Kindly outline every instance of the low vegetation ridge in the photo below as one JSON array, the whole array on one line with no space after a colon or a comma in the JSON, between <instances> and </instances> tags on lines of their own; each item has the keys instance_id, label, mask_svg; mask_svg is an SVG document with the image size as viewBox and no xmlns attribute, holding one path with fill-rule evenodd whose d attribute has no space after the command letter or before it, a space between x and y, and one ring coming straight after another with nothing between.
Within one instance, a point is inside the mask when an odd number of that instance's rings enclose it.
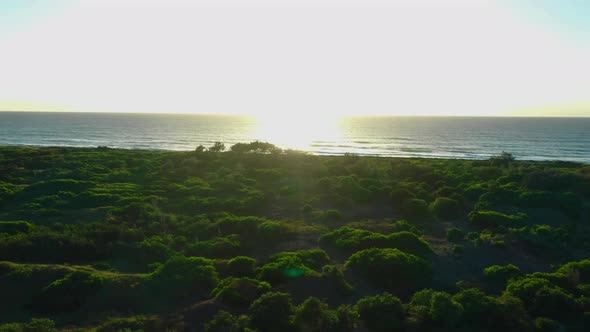
<instances>
[{"instance_id":1,"label":"low vegetation ridge","mask_svg":"<svg viewBox=\"0 0 590 332\"><path fill-rule=\"evenodd\" d=\"M296 151L284 151L267 142L239 143L226 150L222 142L190 152L141 151L100 148L64 148L0 147L0 318L0 331L319 331L586 331L590 323L590 165L557 161L535 162L516 160L506 152L487 160L460 160L310 155Z\"/></svg>"}]
</instances>

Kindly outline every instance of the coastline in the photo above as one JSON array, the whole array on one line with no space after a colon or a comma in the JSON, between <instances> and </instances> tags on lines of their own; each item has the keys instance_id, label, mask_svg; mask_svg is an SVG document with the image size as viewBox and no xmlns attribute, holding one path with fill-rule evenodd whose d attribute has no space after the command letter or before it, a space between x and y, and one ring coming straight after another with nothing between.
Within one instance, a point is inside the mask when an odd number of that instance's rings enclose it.
<instances>
[{"instance_id":1,"label":"coastline","mask_svg":"<svg viewBox=\"0 0 590 332\"><path fill-rule=\"evenodd\" d=\"M344 153L315 153L312 151L308 151L291 149L283 150L282 154L302 154L311 156L326 157L341 157L352 156L362 158L373 158L397 160L399 159L420 160L463 161L485 161L496 156L483 156L480 158L455 158L427 156L393 156L374 154ZM100 151L103 146L89 146L85 147L64 145L65 146L43 145L28 145L24 144L20 145L0 145L0 154L2 149L9 148L17 148L54 149L83 150ZM173 153L187 153L194 152L194 150L179 150L148 148L138 148L110 147L105 147L110 151L133 152L146 152ZM577 161L573 160L553 159L521 159L517 158L515 162L540 163L566 163L574 165L590 165L590 162ZM230 151L218 152L221 153L233 153ZM499 151L498 155L503 152Z\"/></svg>"}]
</instances>

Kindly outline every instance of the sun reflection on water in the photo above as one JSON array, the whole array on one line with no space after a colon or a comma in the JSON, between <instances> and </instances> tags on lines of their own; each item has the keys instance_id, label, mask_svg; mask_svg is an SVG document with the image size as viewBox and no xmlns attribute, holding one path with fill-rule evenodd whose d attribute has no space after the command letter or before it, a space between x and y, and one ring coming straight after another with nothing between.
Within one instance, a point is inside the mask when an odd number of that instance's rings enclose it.
<instances>
[{"instance_id":1,"label":"sun reflection on water","mask_svg":"<svg viewBox=\"0 0 590 332\"><path fill-rule=\"evenodd\" d=\"M255 135L259 140L269 142L278 146L284 149L292 149L308 151L315 150L312 146L315 143L328 142L339 142L342 138L342 132L339 118L319 115L311 117L302 115L300 116L296 115L265 116L261 116L256 119L256 130Z\"/></svg>"}]
</instances>

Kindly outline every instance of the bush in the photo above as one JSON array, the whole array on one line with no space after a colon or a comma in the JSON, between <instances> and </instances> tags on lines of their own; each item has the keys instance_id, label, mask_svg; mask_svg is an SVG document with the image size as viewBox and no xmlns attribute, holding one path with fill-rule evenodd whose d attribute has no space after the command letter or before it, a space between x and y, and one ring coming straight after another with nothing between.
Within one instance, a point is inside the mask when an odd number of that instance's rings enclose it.
<instances>
[{"instance_id":1,"label":"bush","mask_svg":"<svg viewBox=\"0 0 590 332\"><path fill-rule=\"evenodd\" d=\"M350 293L352 291L352 287L346 280L343 273L337 266L333 265L327 265L322 268L321 278L326 281L327 284L333 287L346 294Z\"/></svg>"},{"instance_id":2,"label":"bush","mask_svg":"<svg viewBox=\"0 0 590 332\"><path fill-rule=\"evenodd\" d=\"M510 227L515 227L519 226L527 219L527 215L523 213L520 213L516 215L509 215L494 211L484 210L486 211L472 211L469 215L469 220L474 224L481 227L488 228L493 228L501 226Z\"/></svg>"},{"instance_id":3,"label":"bush","mask_svg":"<svg viewBox=\"0 0 590 332\"><path fill-rule=\"evenodd\" d=\"M253 276L255 272L255 263L256 263L255 259L245 256L238 256L229 260L227 268L228 268L228 274L232 276L239 277L246 277Z\"/></svg>"},{"instance_id":4,"label":"bush","mask_svg":"<svg viewBox=\"0 0 590 332\"><path fill-rule=\"evenodd\" d=\"M386 249L373 248L360 251L352 255L347 261L345 266L360 274L370 281L378 287L382 287L392 291L407 292L424 286L428 284L432 276L432 272L430 267L426 261L417 256L405 253L397 249L386 248Z\"/></svg>"},{"instance_id":5,"label":"bush","mask_svg":"<svg viewBox=\"0 0 590 332\"><path fill-rule=\"evenodd\" d=\"M241 248L241 243L234 238L236 237L217 237L210 240L201 241L188 245L185 251L188 256L198 256L212 258L223 258L232 257L239 253Z\"/></svg>"},{"instance_id":6,"label":"bush","mask_svg":"<svg viewBox=\"0 0 590 332\"><path fill-rule=\"evenodd\" d=\"M461 215L462 210L458 201L450 198L444 197L439 197L432 203L431 207L434 215L441 219L452 219Z\"/></svg>"},{"instance_id":7,"label":"bush","mask_svg":"<svg viewBox=\"0 0 590 332\"><path fill-rule=\"evenodd\" d=\"M28 222L24 221L0 221L0 233L14 234L21 233L30 233L35 229L34 225Z\"/></svg>"},{"instance_id":8,"label":"bush","mask_svg":"<svg viewBox=\"0 0 590 332\"><path fill-rule=\"evenodd\" d=\"M274 285L285 282L291 279L295 279L315 272L305 265L300 257L296 254L283 254L283 255L272 257L270 262L262 266L258 271L257 278L268 282Z\"/></svg>"},{"instance_id":9,"label":"bush","mask_svg":"<svg viewBox=\"0 0 590 332\"><path fill-rule=\"evenodd\" d=\"M561 328L559 323L551 319L544 317L539 317L534 320L534 331L537 332L560 332Z\"/></svg>"},{"instance_id":10,"label":"bush","mask_svg":"<svg viewBox=\"0 0 590 332\"><path fill-rule=\"evenodd\" d=\"M340 212L337 210L332 210L327 210L320 213L317 217L317 218L319 222L329 223L333 223L338 222L342 220L342 216Z\"/></svg>"},{"instance_id":11,"label":"bush","mask_svg":"<svg viewBox=\"0 0 590 332\"><path fill-rule=\"evenodd\" d=\"M429 216L429 210L427 202L425 200L419 199L413 198L415 199L411 199L403 205L402 214L408 218L415 219L421 219Z\"/></svg>"},{"instance_id":12,"label":"bush","mask_svg":"<svg viewBox=\"0 0 590 332\"><path fill-rule=\"evenodd\" d=\"M212 261L201 257L194 257L174 256L160 266L153 272L149 276L150 281L149 285L154 290L166 294L175 298L182 298L187 297L196 299L206 297L218 283L218 276Z\"/></svg>"},{"instance_id":13,"label":"bush","mask_svg":"<svg viewBox=\"0 0 590 332\"><path fill-rule=\"evenodd\" d=\"M531 277L527 276L527 277L519 279L513 279L508 282L506 289L506 293L510 295L514 296L522 300L526 305L530 306L533 302L536 294L541 288L546 287L552 287L552 284L548 280L536 277Z\"/></svg>"},{"instance_id":14,"label":"bush","mask_svg":"<svg viewBox=\"0 0 590 332\"><path fill-rule=\"evenodd\" d=\"M55 281L44 288L32 298L31 307L36 311L46 313L56 313L73 311L80 308L86 302L87 298L95 294L102 287L103 279L91 273L84 271L76 271L67 275L63 278Z\"/></svg>"},{"instance_id":15,"label":"bush","mask_svg":"<svg viewBox=\"0 0 590 332\"><path fill-rule=\"evenodd\" d=\"M561 266L556 272L562 274L566 275L570 275L580 283L590 283L590 259L574 262L570 262Z\"/></svg>"},{"instance_id":16,"label":"bush","mask_svg":"<svg viewBox=\"0 0 590 332\"><path fill-rule=\"evenodd\" d=\"M441 292L437 292L432 295L430 302L430 316L433 321L438 323L448 328L451 328L457 325L462 317L463 311L463 306L459 303L454 300L448 293Z\"/></svg>"},{"instance_id":17,"label":"bush","mask_svg":"<svg viewBox=\"0 0 590 332\"><path fill-rule=\"evenodd\" d=\"M448 242L455 243L461 242L464 238L465 236L464 232L460 229L456 228L451 228L447 230L446 238Z\"/></svg>"},{"instance_id":18,"label":"bush","mask_svg":"<svg viewBox=\"0 0 590 332\"><path fill-rule=\"evenodd\" d=\"M398 188L391 191L390 196L393 203L394 207L397 206L402 207L410 200L415 198L415 195L411 192L406 189L402 188Z\"/></svg>"},{"instance_id":19,"label":"bush","mask_svg":"<svg viewBox=\"0 0 590 332\"><path fill-rule=\"evenodd\" d=\"M30 322L24 323L9 323L0 325L0 332L57 332L57 329L55 329L55 324L52 320L48 319L41 319L33 318Z\"/></svg>"},{"instance_id":20,"label":"bush","mask_svg":"<svg viewBox=\"0 0 590 332\"><path fill-rule=\"evenodd\" d=\"M98 332L107 332L130 331L142 331L146 326L146 322L152 320L143 316L132 316L134 317L112 318L108 319L108 320L100 325L96 330Z\"/></svg>"},{"instance_id":21,"label":"bush","mask_svg":"<svg viewBox=\"0 0 590 332\"><path fill-rule=\"evenodd\" d=\"M212 296L218 299L223 303L231 306L246 307L248 306L261 295L269 291L271 287L269 283L260 281L254 279L243 277L244 278L230 277L220 281L216 288L212 292Z\"/></svg>"},{"instance_id":22,"label":"bush","mask_svg":"<svg viewBox=\"0 0 590 332\"><path fill-rule=\"evenodd\" d=\"M293 308L290 295L286 293L274 292L270 292L264 294L259 298L253 302L249 309L251 320L251 326L262 331L279 331L287 329L291 326L290 321L290 317L293 312Z\"/></svg>"},{"instance_id":23,"label":"bush","mask_svg":"<svg viewBox=\"0 0 590 332\"><path fill-rule=\"evenodd\" d=\"M561 289L556 287L543 286L535 293L531 311L536 316L548 317L559 320L566 320L577 316L581 316L583 312L578 306L573 297Z\"/></svg>"},{"instance_id":24,"label":"bush","mask_svg":"<svg viewBox=\"0 0 590 332\"><path fill-rule=\"evenodd\" d=\"M401 301L396 297L388 293L384 293L380 295L364 297L357 302L356 307L361 319L371 331L381 331L385 332L401 330L403 329L403 324L404 312Z\"/></svg>"},{"instance_id":25,"label":"bush","mask_svg":"<svg viewBox=\"0 0 590 332\"><path fill-rule=\"evenodd\" d=\"M405 231L385 235L365 230L355 229L348 227L342 227L334 231L329 232L321 236L319 240L320 244L325 246L329 246L349 252L353 252L370 248L396 248L414 254L422 256L426 256L432 253L428 243L411 232Z\"/></svg>"},{"instance_id":26,"label":"bush","mask_svg":"<svg viewBox=\"0 0 590 332\"><path fill-rule=\"evenodd\" d=\"M153 237L144 240L137 245L137 252L142 263L147 264L158 262L165 262L168 258L174 254L174 251L169 248L163 241L161 237Z\"/></svg>"},{"instance_id":27,"label":"bush","mask_svg":"<svg viewBox=\"0 0 590 332\"><path fill-rule=\"evenodd\" d=\"M335 312L328 310L328 305L322 302L318 299L314 297L309 297L299 306L295 310L294 320L296 325L303 331L320 332L333 330L338 325L338 317Z\"/></svg>"},{"instance_id":28,"label":"bush","mask_svg":"<svg viewBox=\"0 0 590 332\"><path fill-rule=\"evenodd\" d=\"M432 250L426 241L420 238L413 233L405 231L401 232L393 233L387 236L388 239L391 244L391 248L395 248L413 254L423 257L425 257L431 254Z\"/></svg>"},{"instance_id":29,"label":"bush","mask_svg":"<svg viewBox=\"0 0 590 332\"><path fill-rule=\"evenodd\" d=\"M305 267L316 270L320 269L324 265L330 261L330 257L328 255L324 250L318 249L312 249L308 250L301 250L293 252L283 252L277 253L269 257L268 262L277 262L283 259L286 259L290 257L300 260Z\"/></svg>"},{"instance_id":30,"label":"bush","mask_svg":"<svg viewBox=\"0 0 590 332\"><path fill-rule=\"evenodd\" d=\"M522 273L519 268L512 264L509 264L504 266L494 265L484 269L484 275L487 281L491 284L495 286L500 286L503 288L510 279L522 276Z\"/></svg>"},{"instance_id":31,"label":"bush","mask_svg":"<svg viewBox=\"0 0 590 332\"><path fill-rule=\"evenodd\" d=\"M259 240L268 242L273 243L281 240L284 234L285 230L284 226L280 223L272 221L267 221L262 223L257 226L257 233L259 237Z\"/></svg>"},{"instance_id":32,"label":"bush","mask_svg":"<svg viewBox=\"0 0 590 332\"><path fill-rule=\"evenodd\" d=\"M490 323L490 318L489 314L493 309L496 304L495 298L488 296L479 289L471 288L461 291L453 296L453 300L462 305L463 309L463 321L465 325L474 327L474 331L476 326L480 328L476 330L484 330Z\"/></svg>"},{"instance_id":33,"label":"bush","mask_svg":"<svg viewBox=\"0 0 590 332\"><path fill-rule=\"evenodd\" d=\"M249 318L245 315L235 316L224 310L220 310L213 318L211 321L205 324L204 328L206 332L216 332L220 331L227 332L243 332L247 331L248 322Z\"/></svg>"}]
</instances>

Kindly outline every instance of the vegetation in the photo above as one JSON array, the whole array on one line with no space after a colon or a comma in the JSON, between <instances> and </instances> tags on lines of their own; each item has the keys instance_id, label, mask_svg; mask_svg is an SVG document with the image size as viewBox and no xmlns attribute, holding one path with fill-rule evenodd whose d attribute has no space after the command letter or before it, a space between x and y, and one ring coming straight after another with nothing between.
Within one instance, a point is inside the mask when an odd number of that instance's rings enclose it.
<instances>
[{"instance_id":1,"label":"vegetation","mask_svg":"<svg viewBox=\"0 0 590 332\"><path fill-rule=\"evenodd\" d=\"M534 162L515 160L508 152L487 160L440 160L339 156L313 156L294 151L284 151L266 142L240 143L230 147L218 142L208 148L201 146L189 152L135 151L101 148L58 148L0 147L0 291L5 299L0 306L0 331L185 331L499 331L584 331L590 324L590 173L588 165L565 162Z\"/></svg>"}]
</instances>

